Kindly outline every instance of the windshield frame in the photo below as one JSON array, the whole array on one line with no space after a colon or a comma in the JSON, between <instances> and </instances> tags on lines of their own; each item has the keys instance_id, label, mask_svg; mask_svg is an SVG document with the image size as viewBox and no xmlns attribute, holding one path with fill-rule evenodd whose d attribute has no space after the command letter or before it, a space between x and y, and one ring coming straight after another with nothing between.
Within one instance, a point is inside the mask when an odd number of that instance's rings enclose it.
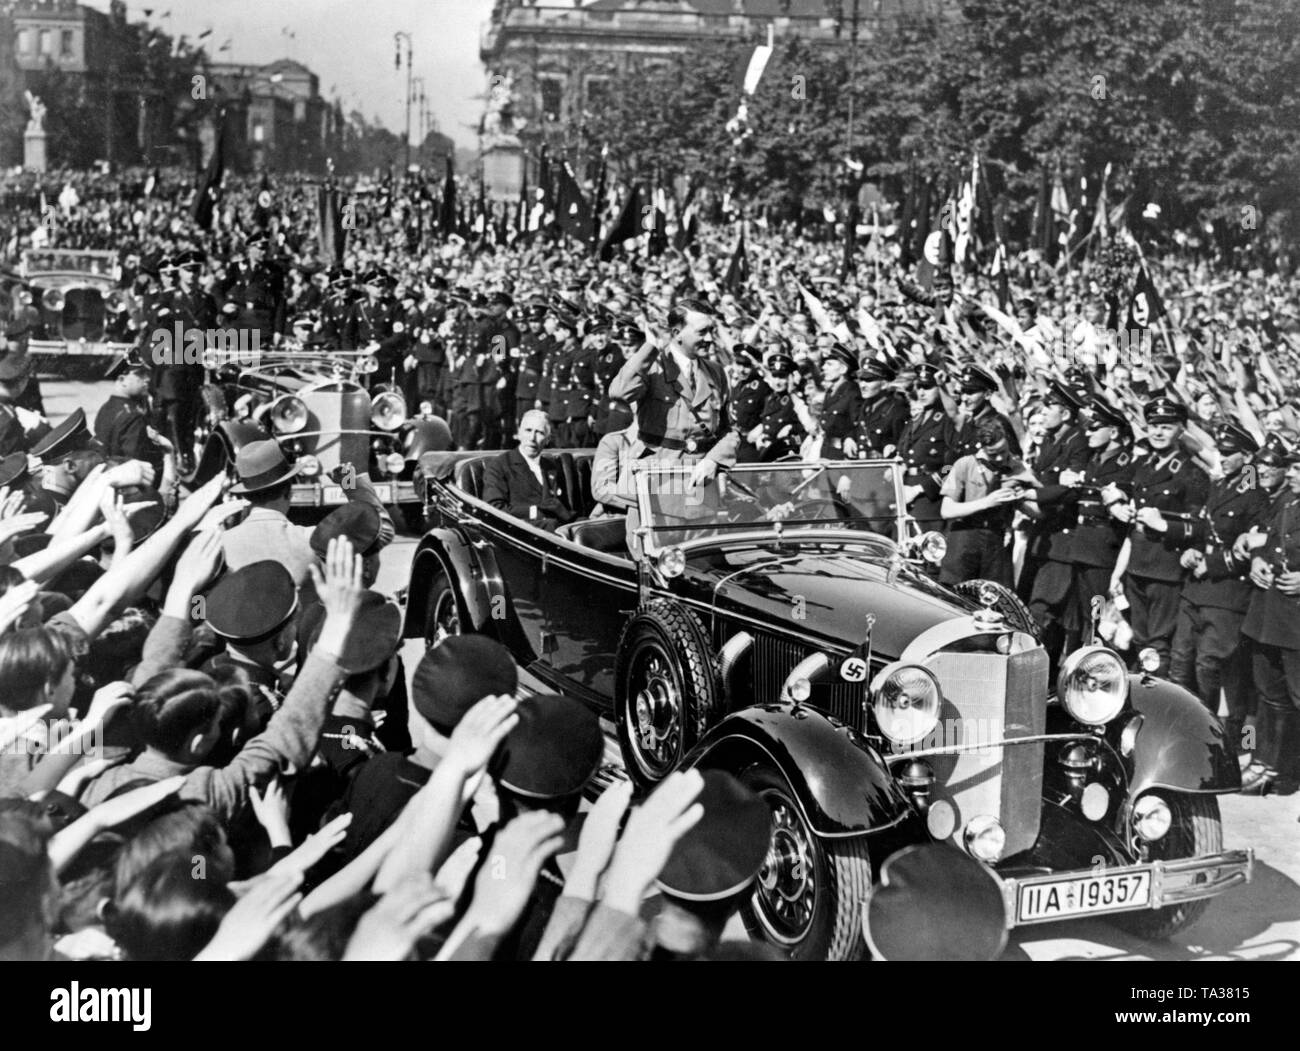
<instances>
[{"instance_id":1,"label":"windshield frame","mask_svg":"<svg viewBox=\"0 0 1300 1051\"><path fill-rule=\"evenodd\" d=\"M840 519L737 523L734 529L721 528L708 535L668 544L658 542L652 509L650 488L651 478L688 473L694 466L678 460L645 459L632 464L642 535L642 546L645 554L652 557L669 548L688 550L736 541L752 542L763 539L818 540L866 535L901 548L909 535L909 517L904 509L903 462L897 458L864 460L807 460L772 463L738 464L726 470L741 485L748 484L745 477L779 470L824 472L838 468L888 470L893 487L894 523L892 535L885 535L871 530L850 528L845 521Z\"/></svg>"}]
</instances>

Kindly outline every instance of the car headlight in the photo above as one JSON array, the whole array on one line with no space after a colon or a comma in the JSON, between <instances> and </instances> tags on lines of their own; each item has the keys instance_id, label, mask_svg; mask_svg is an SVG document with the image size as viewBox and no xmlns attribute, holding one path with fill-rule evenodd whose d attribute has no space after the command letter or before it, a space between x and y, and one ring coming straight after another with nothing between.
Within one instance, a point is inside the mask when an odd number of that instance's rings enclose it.
<instances>
[{"instance_id":1,"label":"car headlight","mask_svg":"<svg viewBox=\"0 0 1300 1051\"><path fill-rule=\"evenodd\" d=\"M394 430L401 426L406 420L406 411L405 400L399 393L392 391L385 391L376 395L372 401L371 421L374 426L381 430L389 431Z\"/></svg>"},{"instance_id":2,"label":"car headlight","mask_svg":"<svg viewBox=\"0 0 1300 1051\"><path fill-rule=\"evenodd\" d=\"M321 472L321 466L319 460L313 455L309 454L305 454L298 457L296 461L301 476L309 478L318 476Z\"/></svg>"},{"instance_id":3,"label":"car headlight","mask_svg":"<svg viewBox=\"0 0 1300 1051\"><path fill-rule=\"evenodd\" d=\"M406 460L402 454L394 452L387 455L383 461L384 467L387 473L393 475L397 475L401 473L405 467Z\"/></svg>"},{"instance_id":4,"label":"car headlight","mask_svg":"<svg viewBox=\"0 0 1300 1051\"><path fill-rule=\"evenodd\" d=\"M870 697L876 720L882 734L894 745L908 745L918 742L932 732L938 724L942 705L942 693L937 679L933 673L921 665L897 662L884 668L873 681L870 688Z\"/></svg>"},{"instance_id":5,"label":"car headlight","mask_svg":"<svg viewBox=\"0 0 1300 1051\"><path fill-rule=\"evenodd\" d=\"M680 547L669 547L659 554L657 563L660 573L666 578L673 578L683 575L686 563L685 555Z\"/></svg>"},{"instance_id":6,"label":"car headlight","mask_svg":"<svg viewBox=\"0 0 1300 1051\"><path fill-rule=\"evenodd\" d=\"M921 536L919 548L921 556L925 561L935 565L941 564L946 554L947 548L946 538L940 532L932 531Z\"/></svg>"},{"instance_id":7,"label":"car headlight","mask_svg":"<svg viewBox=\"0 0 1300 1051\"><path fill-rule=\"evenodd\" d=\"M308 411L304 402L298 396L286 395L275 400L267 411L274 431L279 434L289 434L304 430L308 421Z\"/></svg>"},{"instance_id":8,"label":"car headlight","mask_svg":"<svg viewBox=\"0 0 1300 1051\"><path fill-rule=\"evenodd\" d=\"M1057 695L1073 718L1084 725L1103 726L1121 712L1128 695L1129 683L1127 669L1121 659L1112 651L1102 646L1088 646L1074 652L1063 663L1058 680Z\"/></svg>"},{"instance_id":9,"label":"car headlight","mask_svg":"<svg viewBox=\"0 0 1300 1051\"><path fill-rule=\"evenodd\" d=\"M1172 824L1172 816L1167 803L1157 795L1149 794L1139 798L1134 805L1132 816L1133 829L1138 838L1146 842L1153 842L1163 837L1169 830Z\"/></svg>"},{"instance_id":10,"label":"car headlight","mask_svg":"<svg viewBox=\"0 0 1300 1051\"><path fill-rule=\"evenodd\" d=\"M65 294L62 290L55 288L50 288L43 293L41 298L42 304L47 310L56 313L62 312L66 302L66 298Z\"/></svg>"}]
</instances>

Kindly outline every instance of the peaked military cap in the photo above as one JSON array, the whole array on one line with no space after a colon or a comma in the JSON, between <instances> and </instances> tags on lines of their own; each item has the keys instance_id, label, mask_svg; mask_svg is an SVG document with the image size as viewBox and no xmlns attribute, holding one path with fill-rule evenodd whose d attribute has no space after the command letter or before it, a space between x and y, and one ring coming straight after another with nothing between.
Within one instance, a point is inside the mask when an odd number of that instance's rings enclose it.
<instances>
[{"instance_id":1,"label":"peaked military cap","mask_svg":"<svg viewBox=\"0 0 1300 1051\"><path fill-rule=\"evenodd\" d=\"M322 559L326 556L330 540L340 536L348 538L355 552L364 556L375 553L374 549L381 533L382 523L378 510L372 505L354 500L339 506L326 515L315 528L310 537L310 544L315 554Z\"/></svg>"},{"instance_id":2,"label":"peaked military cap","mask_svg":"<svg viewBox=\"0 0 1300 1051\"><path fill-rule=\"evenodd\" d=\"M417 667L412 680L412 703L417 713L439 732L448 736L466 712L486 696L515 693L518 685L516 665L509 651L499 643L482 635L448 636L426 652Z\"/></svg>"},{"instance_id":3,"label":"peaked military cap","mask_svg":"<svg viewBox=\"0 0 1300 1051\"><path fill-rule=\"evenodd\" d=\"M287 568L277 561L265 560L247 565L224 576L209 592L206 603L207 623L217 635L234 642L254 643L265 639L280 629L287 623L297 607L297 594L293 579Z\"/></svg>"},{"instance_id":4,"label":"peaked military cap","mask_svg":"<svg viewBox=\"0 0 1300 1051\"><path fill-rule=\"evenodd\" d=\"M851 375L858 369L858 358L855 352L843 344L836 342L827 351L827 358L841 361L846 367Z\"/></svg>"},{"instance_id":5,"label":"peaked military cap","mask_svg":"<svg viewBox=\"0 0 1300 1051\"><path fill-rule=\"evenodd\" d=\"M1253 454L1259 451L1260 447L1258 443L1251 434L1238 424L1230 421L1222 421L1213 428L1213 439L1217 448L1222 451L1231 453L1242 452L1249 454Z\"/></svg>"},{"instance_id":6,"label":"peaked military cap","mask_svg":"<svg viewBox=\"0 0 1300 1051\"><path fill-rule=\"evenodd\" d=\"M704 813L700 821L679 840L657 880L658 886L668 896L686 901L713 901L729 897L746 889L760 872L769 848L773 821L772 810L764 799L729 773L711 769L701 771L705 784L696 801L702 805Z\"/></svg>"},{"instance_id":7,"label":"peaked military cap","mask_svg":"<svg viewBox=\"0 0 1300 1051\"><path fill-rule=\"evenodd\" d=\"M895 379L898 371L890 364L882 359L870 358L862 365L857 374L858 378L871 381L873 380L890 381Z\"/></svg>"},{"instance_id":8,"label":"peaked military cap","mask_svg":"<svg viewBox=\"0 0 1300 1051\"><path fill-rule=\"evenodd\" d=\"M1144 407L1144 418L1148 424L1176 423L1185 424L1188 419L1188 412L1186 407L1167 396L1161 395L1149 400Z\"/></svg>"},{"instance_id":9,"label":"peaked military cap","mask_svg":"<svg viewBox=\"0 0 1300 1051\"><path fill-rule=\"evenodd\" d=\"M992 373L978 366L971 365L962 370L960 379L961 393L972 393L981 392L990 393L998 390L998 381Z\"/></svg>"},{"instance_id":10,"label":"peaked military cap","mask_svg":"<svg viewBox=\"0 0 1300 1051\"><path fill-rule=\"evenodd\" d=\"M401 625L401 614L397 607L375 591L368 590L363 594L362 602L338 663L349 675L363 674L379 668L391 658L400 643ZM298 635L304 646L304 656L314 648L323 629L326 615L324 607L318 603L312 603L304 612Z\"/></svg>"},{"instance_id":11,"label":"peaked military cap","mask_svg":"<svg viewBox=\"0 0 1300 1051\"><path fill-rule=\"evenodd\" d=\"M519 722L502 743L495 779L501 787L521 797L537 800L556 800L572 796L581 791L600 766L604 752L604 737L597 715L581 701L561 695L540 695L526 699L518 707Z\"/></svg>"},{"instance_id":12,"label":"peaked military cap","mask_svg":"<svg viewBox=\"0 0 1300 1051\"><path fill-rule=\"evenodd\" d=\"M32 455L48 460L53 460L70 453L97 447L86 422L85 412L82 408L77 409L31 448Z\"/></svg>"}]
</instances>

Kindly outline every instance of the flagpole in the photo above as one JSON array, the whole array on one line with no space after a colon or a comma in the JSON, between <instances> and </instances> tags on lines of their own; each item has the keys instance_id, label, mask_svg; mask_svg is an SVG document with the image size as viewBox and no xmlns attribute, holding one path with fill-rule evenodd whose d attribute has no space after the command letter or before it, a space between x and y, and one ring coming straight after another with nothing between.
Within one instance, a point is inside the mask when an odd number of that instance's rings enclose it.
<instances>
[{"instance_id":1,"label":"flagpole","mask_svg":"<svg viewBox=\"0 0 1300 1051\"><path fill-rule=\"evenodd\" d=\"M1163 313L1157 320L1167 351L1171 357L1177 357L1173 347L1171 338L1168 331ZM1130 232L1130 237L1137 252L1144 272L1150 281L1147 263L1139 241Z\"/></svg>"}]
</instances>

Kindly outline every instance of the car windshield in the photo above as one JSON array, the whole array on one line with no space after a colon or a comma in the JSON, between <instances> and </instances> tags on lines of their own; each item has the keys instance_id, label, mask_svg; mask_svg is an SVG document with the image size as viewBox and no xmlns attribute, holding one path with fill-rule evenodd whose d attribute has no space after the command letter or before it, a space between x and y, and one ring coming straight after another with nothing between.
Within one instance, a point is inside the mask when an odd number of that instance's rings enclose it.
<instances>
[{"instance_id":1,"label":"car windshield","mask_svg":"<svg viewBox=\"0 0 1300 1051\"><path fill-rule=\"evenodd\" d=\"M868 531L897 540L900 534L898 465L892 461L826 461L814 463L751 464L736 466L702 488L690 487L691 465L651 461L635 466L642 524L650 531L649 547L657 549L726 533L770 529L780 522L783 529L814 527Z\"/></svg>"}]
</instances>

